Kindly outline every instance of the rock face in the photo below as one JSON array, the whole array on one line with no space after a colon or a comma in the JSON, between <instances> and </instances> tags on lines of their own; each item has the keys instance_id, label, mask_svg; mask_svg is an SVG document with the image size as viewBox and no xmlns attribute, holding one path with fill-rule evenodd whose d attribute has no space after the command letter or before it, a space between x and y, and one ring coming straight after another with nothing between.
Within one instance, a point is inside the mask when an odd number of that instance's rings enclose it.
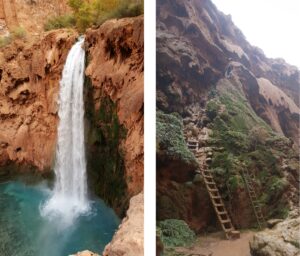
<instances>
[{"instance_id":1,"label":"rock face","mask_svg":"<svg viewBox=\"0 0 300 256\"><path fill-rule=\"evenodd\" d=\"M0 152L0 166L4 166L12 163L16 163L20 165L32 166L40 170L45 170L50 168L53 162L55 146L57 125L57 100L61 73L69 50L75 41L77 35L75 32L62 30L48 33L44 36L42 40L29 45L21 41L17 41L13 44L1 50L0 55L0 140L1 147Z\"/></svg>"},{"instance_id":2,"label":"rock face","mask_svg":"<svg viewBox=\"0 0 300 256\"><path fill-rule=\"evenodd\" d=\"M265 205L264 214L273 218L284 215L284 211L288 211L287 201L293 201L294 205L299 201L298 192L298 179L299 162L297 150L299 149L299 116L300 71L280 59L268 59L260 49L249 44L239 29L233 24L231 17L219 12L210 0L158 0L157 6L157 108L165 114L178 115L186 129L190 124L192 130L209 128L213 130L213 137L199 139L201 148L214 147L209 158L209 164L235 227L240 228L247 228L256 222L242 176L242 154L247 155L248 170L254 173L255 180L255 189ZM197 232L202 232L209 227L216 227L214 214L203 184L195 174L196 167L186 163L184 146L180 145L181 157L169 158L175 146L169 144L167 148L159 148L157 155L157 216L159 220L170 218L179 218L184 220ZM264 128L270 135L269 140L258 148L251 146L250 130L255 126ZM174 123L169 122L169 129L175 133ZM184 136L182 132L177 138ZM179 146L177 139L173 139ZM159 135L160 125L157 129ZM199 181L196 185L195 180Z\"/></svg>"},{"instance_id":3,"label":"rock face","mask_svg":"<svg viewBox=\"0 0 300 256\"><path fill-rule=\"evenodd\" d=\"M57 124L57 105L59 85L62 70L69 50L75 41L78 34L71 30L59 30L47 33L41 39L32 44L16 40L13 44L1 50L0 55L0 116L1 120L0 129L0 167L15 163L36 168L41 171L51 169L54 158ZM132 196L142 191L143 187L143 17L125 19L108 21L98 29L88 31L86 35L86 45L88 64L86 74L91 80L92 91L87 100L87 105L92 105L94 111L98 112L104 98L112 102L116 111L118 126L113 129L117 134L121 133L121 126L127 132L117 143L116 147L122 151L122 163L124 171L120 177L127 188L115 196L127 200ZM120 207L125 211L127 206L125 204ZM108 202L115 206L113 202Z\"/></svg>"},{"instance_id":4,"label":"rock face","mask_svg":"<svg viewBox=\"0 0 300 256\"><path fill-rule=\"evenodd\" d=\"M133 18L127 18L119 20L112 20L105 22L98 30L89 30L86 35L86 47L90 59L86 70L86 74L91 80L91 85L93 93L93 111L98 113L104 101L104 98L108 98L113 103L118 119L119 125L125 127L126 135L120 142L118 146L123 153L125 169L125 177L127 189L127 194L130 197L142 191L143 185L143 96L144 92L143 81L143 54L144 50L143 25L143 16Z\"/></svg>"},{"instance_id":5,"label":"rock face","mask_svg":"<svg viewBox=\"0 0 300 256\"><path fill-rule=\"evenodd\" d=\"M144 222L144 196L143 192L131 198L129 208L127 212L127 217L123 219L123 220L116 234L115 234L111 243L106 246L102 256L130 256L134 255L136 256L140 256L144 255L144 228L143 230Z\"/></svg>"},{"instance_id":6,"label":"rock face","mask_svg":"<svg viewBox=\"0 0 300 256\"><path fill-rule=\"evenodd\" d=\"M178 0L174 1L168 0L159 0L158 4L157 41L157 68L158 72L157 79L158 84L157 103L159 108L168 112L176 111L183 114L187 106L197 101L201 104L206 98L208 90L221 78L230 76L233 69L237 72L251 106L259 116L263 118L274 130L292 139L298 146L299 122L299 105L300 73L297 68L289 65L280 59L267 59L261 50L250 45L246 40L242 33L232 22L230 16L226 16L217 10L210 0L196 0L188 1ZM276 94L265 94L266 90L276 87Z\"/></svg>"},{"instance_id":7,"label":"rock face","mask_svg":"<svg viewBox=\"0 0 300 256\"><path fill-rule=\"evenodd\" d=\"M250 243L251 255L256 256L299 256L300 254L299 234L300 222L299 211L294 211L291 216L287 219L279 223L272 229L268 229L264 231L258 233L254 235L253 239Z\"/></svg>"},{"instance_id":8,"label":"rock face","mask_svg":"<svg viewBox=\"0 0 300 256\"><path fill-rule=\"evenodd\" d=\"M122 217L127 208L129 199L133 196L127 215L112 242L106 249L105 255L143 255L143 192L143 124L143 65L144 61L143 16L107 21L99 29L89 30L86 34L85 47L87 55L86 81L85 85L86 95L86 112L87 126L86 132L92 131L91 137L88 137L87 146L91 153L96 152L100 147L108 158L104 160L104 168L94 169L97 173L97 177L104 177L95 189L97 194L99 188L106 188L99 193ZM54 159L58 118L57 113L57 104L59 88L59 82L68 52L79 35L73 30L58 30L43 34L32 43L16 40L10 45L0 51L0 178L3 173L26 171L33 169L43 173L51 170ZM102 156L94 154L92 157L97 165L97 159ZM37 5L42 5L45 1L37 1ZM78 255L90 255L88 251ZM119 182L114 184L114 177ZM88 178L93 181L94 176ZM117 161L108 161L112 159Z\"/></svg>"},{"instance_id":9,"label":"rock face","mask_svg":"<svg viewBox=\"0 0 300 256\"><path fill-rule=\"evenodd\" d=\"M44 31L44 24L47 19L55 15L60 15L64 13L69 10L66 0L59 1L39 0L0 0L0 35L5 34L8 30L11 30L19 26L23 27L28 33L37 35Z\"/></svg>"}]
</instances>

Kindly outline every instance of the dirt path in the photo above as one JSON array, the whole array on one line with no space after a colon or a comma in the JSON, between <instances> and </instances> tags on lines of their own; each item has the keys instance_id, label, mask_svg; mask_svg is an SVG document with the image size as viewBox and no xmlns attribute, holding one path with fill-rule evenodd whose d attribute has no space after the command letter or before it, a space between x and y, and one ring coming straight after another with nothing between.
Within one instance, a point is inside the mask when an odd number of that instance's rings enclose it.
<instances>
[{"instance_id":1,"label":"dirt path","mask_svg":"<svg viewBox=\"0 0 300 256\"><path fill-rule=\"evenodd\" d=\"M253 236L254 232L250 231L245 232L241 233L241 238L236 240L231 241L222 239L222 233L216 233L209 236L199 237L192 247L188 248L177 248L176 251L180 256L180 254L188 256L251 256L249 246L249 242Z\"/></svg>"}]
</instances>

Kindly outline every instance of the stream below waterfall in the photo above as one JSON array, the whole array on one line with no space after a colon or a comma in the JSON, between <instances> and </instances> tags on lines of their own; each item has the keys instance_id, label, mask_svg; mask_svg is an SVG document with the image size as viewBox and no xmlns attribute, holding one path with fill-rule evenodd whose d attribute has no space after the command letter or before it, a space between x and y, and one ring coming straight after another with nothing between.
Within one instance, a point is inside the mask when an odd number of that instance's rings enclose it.
<instances>
[{"instance_id":1,"label":"stream below waterfall","mask_svg":"<svg viewBox=\"0 0 300 256\"><path fill-rule=\"evenodd\" d=\"M21 181L11 181L9 182L0 184L0 250L0 256L66 256L87 249L98 253L102 252L106 244L109 243L120 222L119 219L112 209L105 205L103 201L99 199L90 200L90 211L84 215L78 216L71 226L65 227L61 224L61 217L53 218L43 217L40 213L41 206L46 203L52 192L45 184L33 185L27 185Z\"/></svg>"}]
</instances>

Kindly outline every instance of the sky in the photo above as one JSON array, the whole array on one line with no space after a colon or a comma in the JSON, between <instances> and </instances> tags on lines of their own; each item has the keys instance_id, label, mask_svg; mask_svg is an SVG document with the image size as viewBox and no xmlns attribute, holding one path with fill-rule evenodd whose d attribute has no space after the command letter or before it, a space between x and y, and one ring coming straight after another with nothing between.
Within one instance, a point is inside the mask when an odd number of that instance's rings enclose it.
<instances>
[{"instance_id":1,"label":"sky","mask_svg":"<svg viewBox=\"0 0 300 256\"><path fill-rule=\"evenodd\" d=\"M300 68L300 0L212 0L219 10L226 14L230 14L235 25L241 29L249 43L262 49L268 58L283 58L290 64L294 65Z\"/></svg>"}]
</instances>

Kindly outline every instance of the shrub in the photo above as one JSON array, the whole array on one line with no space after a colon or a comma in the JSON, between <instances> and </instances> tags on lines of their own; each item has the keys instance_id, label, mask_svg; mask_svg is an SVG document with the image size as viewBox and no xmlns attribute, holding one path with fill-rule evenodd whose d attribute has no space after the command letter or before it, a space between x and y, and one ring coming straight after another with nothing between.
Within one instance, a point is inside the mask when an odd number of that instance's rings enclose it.
<instances>
[{"instance_id":1,"label":"shrub","mask_svg":"<svg viewBox=\"0 0 300 256\"><path fill-rule=\"evenodd\" d=\"M11 33L11 37L14 39L20 39L25 38L27 33L25 29L22 27L16 27L12 29Z\"/></svg>"},{"instance_id":2,"label":"shrub","mask_svg":"<svg viewBox=\"0 0 300 256\"><path fill-rule=\"evenodd\" d=\"M16 27L11 30L9 35L0 37L0 48L2 48L6 46L12 42L13 40L18 39L23 39L25 38L27 33L25 29L22 27Z\"/></svg>"},{"instance_id":3,"label":"shrub","mask_svg":"<svg viewBox=\"0 0 300 256\"><path fill-rule=\"evenodd\" d=\"M158 222L158 228L161 240L165 246L172 247L182 246L186 246L192 243L195 239L195 234L183 220L169 219L166 220Z\"/></svg>"},{"instance_id":4,"label":"shrub","mask_svg":"<svg viewBox=\"0 0 300 256\"><path fill-rule=\"evenodd\" d=\"M2 48L6 46L11 43L12 39L10 36L2 36L4 37L0 37L0 48Z\"/></svg>"},{"instance_id":5,"label":"shrub","mask_svg":"<svg viewBox=\"0 0 300 256\"><path fill-rule=\"evenodd\" d=\"M83 32L89 27L93 25L101 25L105 21L109 19L116 18L130 17L137 16L143 13L143 1L139 0L129 0L125 1L115 0L93 0L88 2L81 0L69 0L69 4L73 11L76 21L76 25L79 30Z\"/></svg>"},{"instance_id":6,"label":"shrub","mask_svg":"<svg viewBox=\"0 0 300 256\"><path fill-rule=\"evenodd\" d=\"M250 141L250 143L253 149L256 150L257 146L260 145L265 145L267 138L268 140L269 134L265 128L261 126L254 126L250 131L249 137Z\"/></svg>"},{"instance_id":7,"label":"shrub","mask_svg":"<svg viewBox=\"0 0 300 256\"><path fill-rule=\"evenodd\" d=\"M124 2L115 10L113 14L114 18L130 17L134 17L142 14L144 10L143 3L143 1L136 1L138 2L129 1L129 3Z\"/></svg>"},{"instance_id":8,"label":"shrub","mask_svg":"<svg viewBox=\"0 0 300 256\"><path fill-rule=\"evenodd\" d=\"M207 104L206 109L206 113L208 117L212 120L217 116L218 112L220 107L217 101L215 100L210 100Z\"/></svg>"},{"instance_id":9,"label":"shrub","mask_svg":"<svg viewBox=\"0 0 300 256\"><path fill-rule=\"evenodd\" d=\"M187 163L192 163L190 164L196 163L196 159L189 149L188 149L183 136L183 127L182 120L179 119L178 115L174 114L166 114L158 110L157 115L156 129L157 143L157 153L162 154L167 156L171 159L179 159Z\"/></svg>"},{"instance_id":10,"label":"shrub","mask_svg":"<svg viewBox=\"0 0 300 256\"><path fill-rule=\"evenodd\" d=\"M47 20L44 26L45 31L53 30L54 29L67 28L74 27L76 24L76 20L74 16L70 14L66 14L66 15L52 17Z\"/></svg>"}]
</instances>

